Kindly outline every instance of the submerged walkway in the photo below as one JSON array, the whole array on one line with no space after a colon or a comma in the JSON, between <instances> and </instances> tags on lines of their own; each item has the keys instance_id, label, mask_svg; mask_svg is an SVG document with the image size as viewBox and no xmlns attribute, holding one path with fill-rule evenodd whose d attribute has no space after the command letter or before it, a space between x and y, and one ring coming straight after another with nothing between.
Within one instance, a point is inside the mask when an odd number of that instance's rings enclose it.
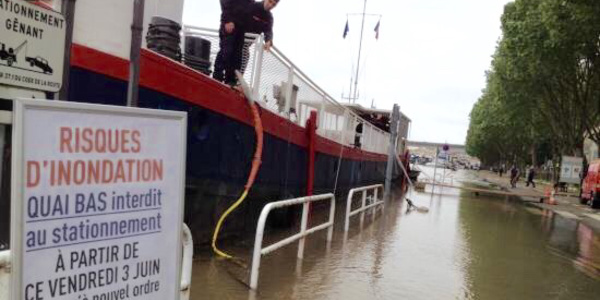
<instances>
[{"instance_id":1,"label":"submerged walkway","mask_svg":"<svg viewBox=\"0 0 600 300\"><path fill-rule=\"evenodd\" d=\"M303 260L296 260L297 245L290 245L263 258L257 293L249 292L247 285L248 269L215 258L209 253L199 253L193 267L191 299L345 299L349 300L360 299L487 299L595 299L600 293L600 237L581 223L525 206L509 197L468 192L456 189L440 188L440 192L431 193L429 186L426 191L408 193L415 205L429 207L429 212L408 211L400 198L392 201L374 218L367 214L362 231L358 218L352 221L348 236L344 234L343 223L337 218L332 244L327 244L325 231L308 237ZM226 246L227 250L247 261L252 249L252 239L235 246ZM484 173L459 171L458 177L480 181L477 176ZM268 232L267 237L278 239L277 235L294 233L295 228L288 232ZM337 207L337 211L343 211L343 207Z\"/></svg>"},{"instance_id":2,"label":"submerged walkway","mask_svg":"<svg viewBox=\"0 0 600 300\"><path fill-rule=\"evenodd\" d=\"M529 205L552 211L564 217L581 221L590 227L595 231L600 233L600 210L593 209L588 206L580 204L577 193L559 193L555 198L557 205L552 205L543 203L539 203L540 198L544 197L546 189L552 187L548 184L536 183L536 188L531 187L526 187L523 180L517 183L517 188L511 188L509 176L500 177L495 173L488 171L480 171L476 174L482 179L499 186L508 193L518 197Z\"/></svg>"}]
</instances>

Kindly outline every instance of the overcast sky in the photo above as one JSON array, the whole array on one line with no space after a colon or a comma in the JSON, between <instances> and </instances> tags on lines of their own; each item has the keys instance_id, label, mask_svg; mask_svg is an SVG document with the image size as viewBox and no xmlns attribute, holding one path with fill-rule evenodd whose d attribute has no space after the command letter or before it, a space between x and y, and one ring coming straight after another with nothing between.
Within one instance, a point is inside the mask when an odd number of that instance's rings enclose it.
<instances>
[{"instance_id":1,"label":"overcast sky","mask_svg":"<svg viewBox=\"0 0 600 300\"><path fill-rule=\"evenodd\" d=\"M390 109L394 103L399 104L402 112L412 119L411 140L464 144L469 122L469 113L485 85L485 72L490 66L491 58L501 33L500 18L507 0L367 0L367 13L382 15L379 40L375 39L374 29L380 17L368 17L365 22L364 40L359 79L360 104L369 107L373 98L376 108ZM364 0L282 0L273 12L275 20L274 42L277 47L312 79L337 100L342 102L341 95L349 93L350 77L356 64L361 23L360 15L347 17L347 13L362 13ZM217 28L219 24L220 9L219 0L186 0L183 23L202 27ZM346 39L342 37L344 26L348 18L350 31Z\"/></svg>"}]
</instances>

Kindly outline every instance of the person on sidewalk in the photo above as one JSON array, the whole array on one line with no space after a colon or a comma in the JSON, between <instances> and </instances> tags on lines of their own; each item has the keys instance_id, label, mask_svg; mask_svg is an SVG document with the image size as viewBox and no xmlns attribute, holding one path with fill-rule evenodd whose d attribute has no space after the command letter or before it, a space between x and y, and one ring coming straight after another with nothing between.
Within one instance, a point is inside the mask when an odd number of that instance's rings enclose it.
<instances>
[{"instance_id":1,"label":"person on sidewalk","mask_svg":"<svg viewBox=\"0 0 600 300\"><path fill-rule=\"evenodd\" d=\"M518 180L520 174L519 169L515 166L517 165L513 165L510 171L510 181L512 189L517 187L516 184Z\"/></svg>"},{"instance_id":2,"label":"person on sidewalk","mask_svg":"<svg viewBox=\"0 0 600 300\"><path fill-rule=\"evenodd\" d=\"M533 180L535 176L535 168L532 166L529 170L527 177L526 187L528 187L530 183L534 189L535 187L535 182Z\"/></svg>"}]
</instances>

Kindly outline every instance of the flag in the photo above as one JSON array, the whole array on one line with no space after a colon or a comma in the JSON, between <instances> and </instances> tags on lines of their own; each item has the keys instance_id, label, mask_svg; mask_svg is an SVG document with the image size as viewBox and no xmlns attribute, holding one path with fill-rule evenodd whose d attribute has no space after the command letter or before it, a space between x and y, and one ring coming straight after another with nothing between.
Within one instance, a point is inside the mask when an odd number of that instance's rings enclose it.
<instances>
[{"instance_id":1,"label":"flag","mask_svg":"<svg viewBox=\"0 0 600 300\"><path fill-rule=\"evenodd\" d=\"M374 30L376 34L376 36L375 36L378 41L379 35L380 22L379 20Z\"/></svg>"},{"instance_id":2,"label":"flag","mask_svg":"<svg viewBox=\"0 0 600 300\"><path fill-rule=\"evenodd\" d=\"M348 21L347 19L347 23L346 23L343 35L344 40L345 39L349 31L349 26Z\"/></svg>"}]
</instances>

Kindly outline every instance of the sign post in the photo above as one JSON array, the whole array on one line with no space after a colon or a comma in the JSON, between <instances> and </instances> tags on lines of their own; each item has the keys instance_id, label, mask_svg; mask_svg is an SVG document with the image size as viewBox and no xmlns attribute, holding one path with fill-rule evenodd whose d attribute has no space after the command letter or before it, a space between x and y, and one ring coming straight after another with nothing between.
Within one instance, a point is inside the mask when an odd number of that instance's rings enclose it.
<instances>
[{"instance_id":1,"label":"sign post","mask_svg":"<svg viewBox=\"0 0 600 300\"><path fill-rule=\"evenodd\" d=\"M67 25L63 16L51 10L20 0L1 0L0 5L0 84L29 88L43 91L56 92L60 90L62 82L65 38Z\"/></svg>"},{"instance_id":2,"label":"sign post","mask_svg":"<svg viewBox=\"0 0 600 300\"><path fill-rule=\"evenodd\" d=\"M14 106L13 140L12 225L11 243L13 256L12 299L42 300L55 299L148 299L152 300L179 299L186 137L186 113L104 106L56 101L16 100Z\"/></svg>"}]
</instances>

